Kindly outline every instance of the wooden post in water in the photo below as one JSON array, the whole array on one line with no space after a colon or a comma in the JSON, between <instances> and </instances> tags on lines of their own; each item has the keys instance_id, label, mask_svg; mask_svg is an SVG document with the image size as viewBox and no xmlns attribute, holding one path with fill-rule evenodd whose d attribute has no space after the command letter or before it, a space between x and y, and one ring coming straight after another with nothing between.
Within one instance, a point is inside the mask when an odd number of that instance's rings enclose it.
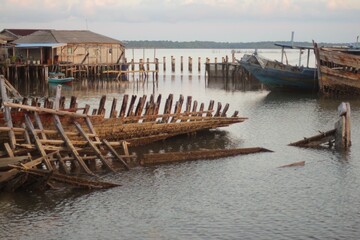
<instances>
[{"instance_id":1,"label":"wooden post in water","mask_svg":"<svg viewBox=\"0 0 360 240\"><path fill-rule=\"evenodd\" d=\"M166 57L163 57L163 70L165 73L166 69Z\"/></svg>"},{"instance_id":2,"label":"wooden post in water","mask_svg":"<svg viewBox=\"0 0 360 240\"><path fill-rule=\"evenodd\" d=\"M192 72L192 57L189 56L188 62L188 66L189 72Z\"/></svg>"},{"instance_id":3,"label":"wooden post in water","mask_svg":"<svg viewBox=\"0 0 360 240\"><path fill-rule=\"evenodd\" d=\"M180 71L183 72L183 56L181 56L180 65Z\"/></svg>"},{"instance_id":4,"label":"wooden post in water","mask_svg":"<svg viewBox=\"0 0 360 240\"><path fill-rule=\"evenodd\" d=\"M172 55L171 57L171 66L172 72L175 72L175 59Z\"/></svg>"},{"instance_id":5,"label":"wooden post in water","mask_svg":"<svg viewBox=\"0 0 360 240\"><path fill-rule=\"evenodd\" d=\"M202 71L201 70L201 57L198 57L198 72Z\"/></svg>"},{"instance_id":6,"label":"wooden post in water","mask_svg":"<svg viewBox=\"0 0 360 240\"><path fill-rule=\"evenodd\" d=\"M345 150L349 148L351 145L351 126L350 117L351 113L350 109L350 105L347 101L346 103L342 102L339 106L338 108L338 112L340 116L340 118L335 124L335 146L337 149L341 149Z\"/></svg>"},{"instance_id":7,"label":"wooden post in water","mask_svg":"<svg viewBox=\"0 0 360 240\"><path fill-rule=\"evenodd\" d=\"M156 75L155 73L156 77L156 81L158 77L159 67L159 59L157 58L155 58L155 67Z\"/></svg>"}]
</instances>

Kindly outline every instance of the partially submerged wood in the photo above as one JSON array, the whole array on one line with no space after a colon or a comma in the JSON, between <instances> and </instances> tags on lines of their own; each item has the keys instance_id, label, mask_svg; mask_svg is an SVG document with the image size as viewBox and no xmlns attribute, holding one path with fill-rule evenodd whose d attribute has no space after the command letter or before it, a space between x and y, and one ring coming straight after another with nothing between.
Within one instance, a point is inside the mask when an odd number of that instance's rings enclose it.
<instances>
[{"instance_id":1,"label":"partially submerged wood","mask_svg":"<svg viewBox=\"0 0 360 240\"><path fill-rule=\"evenodd\" d=\"M5 87L4 78L0 82L2 106L0 113L0 143L5 143L0 155L0 189L4 188L13 190L31 185L35 175L41 187L51 186L53 181L86 187L94 188L118 185L94 180L88 182L71 175L75 172L82 173L94 178L96 169L105 166L109 171L114 171L113 162L118 161L126 170L130 170L129 163L135 163L135 155L129 153L128 144L135 146L165 139L176 135L193 133L197 131L222 127L245 121L247 118L237 116L237 111L230 117L226 116L229 104L222 110L222 104L218 103L217 110L213 116L213 110L215 102L211 100L208 109L201 102L199 111L197 109L198 101L193 101L191 96L187 97L185 111L182 110L184 103L184 96L180 95L172 110L173 97L171 93L166 102L163 114L159 114L161 99L161 94L156 98L152 94L147 102L147 95L140 97L136 105L137 96L133 95L127 108L128 95L124 95L120 111L116 110L116 99L113 100L109 118L105 117L106 95L101 98L98 109L93 109L93 115L89 115L89 104L82 108L77 108L76 97L71 97L70 109L65 109L65 97L61 96L61 86L58 86L54 101L46 98L42 107L38 98L32 99L29 106L30 99L16 100L12 102L6 97L9 89ZM241 149L208 151L204 154L193 152L193 156L213 158L264 151L267 149L253 148L255 149ZM123 153L118 152L123 148Z\"/></svg>"},{"instance_id":2,"label":"partially submerged wood","mask_svg":"<svg viewBox=\"0 0 360 240\"><path fill-rule=\"evenodd\" d=\"M298 162L297 162L285 165L280 166L279 168L291 167L304 166L305 166L305 161L300 161Z\"/></svg>"},{"instance_id":3,"label":"partially submerged wood","mask_svg":"<svg viewBox=\"0 0 360 240\"><path fill-rule=\"evenodd\" d=\"M289 146L308 147L318 147L326 145L329 147L335 146L335 149L340 150L347 150L351 145L351 119L350 114L351 116L350 104L344 102L339 105L338 109L339 119L335 124L335 128L326 132L322 132L319 134L311 137L305 138L302 140L289 144Z\"/></svg>"},{"instance_id":4,"label":"partially submerged wood","mask_svg":"<svg viewBox=\"0 0 360 240\"><path fill-rule=\"evenodd\" d=\"M247 154L263 152L272 152L272 151L264 148L256 147L251 148L246 148L224 149L211 149L183 152L158 153L144 154L143 158L139 163L144 166L148 166L167 163L186 161L194 160L209 159L215 159L232 156Z\"/></svg>"},{"instance_id":5,"label":"partially submerged wood","mask_svg":"<svg viewBox=\"0 0 360 240\"><path fill-rule=\"evenodd\" d=\"M304 139L296 142L290 143L289 146L309 147L316 147L320 146L324 144L329 144L327 145L331 146L334 144L335 132L337 130L333 129L332 130L325 132L319 132L321 133L311 137L304 137Z\"/></svg>"},{"instance_id":6,"label":"partially submerged wood","mask_svg":"<svg viewBox=\"0 0 360 240\"><path fill-rule=\"evenodd\" d=\"M31 169L25 168L21 166L11 166L13 167L19 171L22 172L44 177L49 177L47 181L51 181L68 184L78 188L97 189L109 188L118 186L122 186L121 185L116 183L105 181L98 179L94 180L76 176L70 176L50 171L35 169Z\"/></svg>"},{"instance_id":7,"label":"partially submerged wood","mask_svg":"<svg viewBox=\"0 0 360 240\"><path fill-rule=\"evenodd\" d=\"M239 123L244 121L248 118L242 117L238 117L236 112L230 117L225 116L228 109L228 103L223 111L219 107L215 117L212 114L214 101L210 101L209 109L204 112L204 103L201 104L199 111L189 112L192 101L188 100L188 105L183 113L181 110L183 98L182 96L177 103L172 114L172 103L172 93L166 102L164 110L164 114L158 114L161 97L159 95L157 103L151 101L145 104L145 96L140 99L136 109L134 105L136 96L132 97L131 102L126 114L126 105L122 104L119 116L114 118L116 110L112 108L111 117L105 118L103 113L100 115L90 115L81 113L77 113L74 109L65 109L61 110L42 107L25 105L17 103L5 102L4 106L14 109L19 109L19 111L12 113L13 120L15 128L20 128L24 115L25 111L37 112L43 123L44 131L55 130L51 120L51 115L56 114L62 119L65 132L73 132L72 135L77 132L72 123L74 118L78 120L78 118L84 118L88 117L92 120L93 127L100 137L112 141L119 141L124 140L132 144L139 145L150 143L150 140L164 139L160 137L165 133L170 137L196 131L228 126L232 124ZM6 141L10 137L5 135L5 131L8 134L14 131L13 128L4 129L1 125L1 115L0 117L0 141ZM196 109L198 103L194 101L193 109ZM144 111L144 105L148 106ZM138 139L144 139L144 141L138 141ZM72 137L70 139L77 139Z\"/></svg>"}]
</instances>

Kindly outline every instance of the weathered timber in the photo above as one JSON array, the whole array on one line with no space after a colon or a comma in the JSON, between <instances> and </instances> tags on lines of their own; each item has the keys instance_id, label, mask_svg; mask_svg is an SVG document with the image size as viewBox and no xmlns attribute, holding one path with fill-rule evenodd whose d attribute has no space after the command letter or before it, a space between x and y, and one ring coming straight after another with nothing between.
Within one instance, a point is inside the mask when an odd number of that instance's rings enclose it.
<instances>
[{"instance_id":1,"label":"weathered timber","mask_svg":"<svg viewBox=\"0 0 360 240\"><path fill-rule=\"evenodd\" d=\"M129 170L130 169L126 162L124 160L115 150L106 139L104 139L102 140L104 144L110 151L113 156L116 157L117 160L122 163L126 170Z\"/></svg>"},{"instance_id":2,"label":"weathered timber","mask_svg":"<svg viewBox=\"0 0 360 240\"><path fill-rule=\"evenodd\" d=\"M360 58L358 48L325 47L320 47L313 41L315 57L317 64L319 80L320 91L325 94L336 95L360 95Z\"/></svg>"},{"instance_id":3,"label":"weathered timber","mask_svg":"<svg viewBox=\"0 0 360 240\"><path fill-rule=\"evenodd\" d=\"M248 148L224 149L213 149L201 150L185 152L158 153L144 154L143 158L139 163L144 166L148 166L167 163L187 161L193 160L210 159L215 159L232 156L247 154L263 152L273 152L267 149L258 147Z\"/></svg>"},{"instance_id":4,"label":"weathered timber","mask_svg":"<svg viewBox=\"0 0 360 240\"><path fill-rule=\"evenodd\" d=\"M88 143L89 145L94 151L96 155L107 168L111 171L115 172L115 171L108 162L97 147L90 139L82 128L80 124L78 122L74 122L74 123L76 127L79 132Z\"/></svg>"},{"instance_id":5,"label":"weathered timber","mask_svg":"<svg viewBox=\"0 0 360 240\"><path fill-rule=\"evenodd\" d=\"M288 146L310 147L317 147L325 143L328 143L330 147L331 146L332 146L335 136L335 129L332 129L332 130L325 132L321 132L321 133L314 136L305 138L302 140L288 144L290 145Z\"/></svg>"},{"instance_id":6,"label":"weathered timber","mask_svg":"<svg viewBox=\"0 0 360 240\"><path fill-rule=\"evenodd\" d=\"M98 180L93 180L85 178L82 178L74 176L69 176L64 174L47 171L38 169L30 169L19 166L12 166L15 168L19 171L22 172L40 176L49 176L49 180L68 184L72 185L78 188L99 189L121 186L120 184L104 181L97 179Z\"/></svg>"},{"instance_id":7,"label":"weathered timber","mask_svg":"<svg viewBox=\"0 0 360 240\"><path fill-rule=\"evenodd\" d=\"M25 118L25 123L28 130L32 135L35 142L35 144L37 148L44 160L44 162L48 170L53 170L53 166L52 166L48 157L47 156L46 152L43 147L38 136L37 135L34 131L34 127L30 119L26 113Z\"/></svg>"},{"instance_id":8,"label":"weathered timber","mask_svg":"<svg viewBox=\"0 0 360 240\"><path fill-rule=\"evenodd\" d=\"M291 167L304 166L305 166L305 161L300 161L298 162L297 162L285 165L280 166L279 168Z\"/></svg>"},{"instance_id":9,"label":"weathered timber","mask_svg":"<svg viewBox=\"0 0 360 240\"><path fill-rule=\"evenodd\" d=\"M77 113L77 109L72 108L61 110L57 109L59 98L55 101L56 105L53 109L39 107L36 99L33 99L34 106L30 106L22 104L5 102L5 105L11 108L11 115L17 129L23 121L24 111L33 111L38 113L44 125L44 131L53 131L55 127L51 120L53 114L60 116L65 131L72 142L78 140L80 136L77 132L73 123L74 117L81 125L86 117L90 118L99 137L104 138L110 141L120 141L124 140L130 143L143 144L150 143L150 140L163 139L164 135L169 137L201 130L227 126L234 123L243 122L246 118L237 117L238 112L234 113L233 117L225 117L223 112L218 111L218 117L213 117L212 112L214 101L210 100L209 109L211 110L204 111L204 103L200 104L200 110L196 111L198 102L194 101L193 108L194 112L190 112L192 99L191 97L187 97L187 104L184 112L180 111L185 97L181 96L175 105L174 113L171 112L173 97L171 93L166 101L164 109L164 114L158 114L160 107L161 95L159 95L155 104L154 97L150 97L150 101L146 103L145 112L143 109L146 101L144 95L139 101L134 112L136 96L133 95L128 109L127 108L127 95L124 95L123 103L120 110L119 117L113 117L105 118L104 115L88 115L89 107L84 107L84 114ZM10 131L17 132L12 128L6 128L0 127L0 141L6 141L9 137L2 137ZM113 106L109 116L116 116L116 110ZM104 104L103 97L99 106L100 110ZM191 122L195 125L181 124L185 122ZM61 96L60 89L57 93L57 96ZM94 109L94 114L101 113ZM72 105L76 104L73 99ZM0 125L2 120L0 117Z\"/></svg>"},{"instance_id":10,"label":"weathered timber","mask_svg":"<svg viewBox=\"0 0 360 240\"><path fill-rule=\"evenodd\" d=\"M347 150L351 145L351 127L350 112L351 112L349 103L344 103L344 102L339 105L338 110L340 118L335 124L335 128L329 131L325 132L321 132L320 134L289 144L290 146L307 147L319 147L325 145L323 144L328 144L329 148L334 146L338 150Z\"/></svg>"},{"instance_id":11,"label":"weathered timber","mask_svg":"<svg viewBox=\"0 0 360 240\"><path fill-rule=\"evenodd\" d=\"M1 74L0 76L0 89L1 93L2 103L4 106L4 119L6 124L11 130L9 131L8 132L9 141L10 145L13 149L15 148L16 140L14 131L11 129L13 128L13 124L9 107L4 104L8 101L5 84L5 79Z\"/></svg>"},{"instance_id":12,"label":"weathered timber","mask_svg":"<svg viewBox=\"0 0 360 240\"><path fill-rule=\"evenodd\" d=\"M17 169L12 168L12 169L5 172L0 172L0 184L1 184L10 180L19 172ZM38 158L23 164L21 165L25 168L32 168L36 166L41 164L44 160L44 157L39 157L41 158ZM46 155L47 158L49 159L57 153L59 152L57 150Z\"/></svg>"},{"instance_id":13,"label":"weathered timber","mask_svg":"<svg viewBox=\"0 0 360 240\"><path fill-rule=\"evenodd\" d=\"M59 133L64 141L67 147L70 149L71 153L78 162L85 172L91 175L94 175L84 162L80 155L73 145L71 141L67 136L63 128L60 120L58 116L59 115L54 115L54 119L56 128L57 128Z\"/></svg>"},{"instance_id":14,"label":"weathered timber","mask_svg":"<svg viewBox=\"0 0 360 240\"><path fill-rule=\"evenodd\" d=\"M126 109L128 100L128 96L127 94L123 96L122 106L121 107L119 115L119 118L121 118L125 117Z\"/></svg>"}]
</instances>

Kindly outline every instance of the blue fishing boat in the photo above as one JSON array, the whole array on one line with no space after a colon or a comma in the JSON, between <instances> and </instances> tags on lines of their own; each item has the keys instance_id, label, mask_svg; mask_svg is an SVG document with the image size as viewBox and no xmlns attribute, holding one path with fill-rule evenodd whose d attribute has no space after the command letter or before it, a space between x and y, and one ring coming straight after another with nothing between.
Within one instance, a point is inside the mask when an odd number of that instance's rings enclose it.
<instances>
[{"instance_id":1,"label":"blue fishing boat","mask_svg":"<svg viewBox=\"0 0 360 240\"><path fill-rule=\"evenodd\" d=\"M48 83L56 83L60 84L65 83L69 83L73 81L75 79L72 77L66 77L64 73L58 72L49 72L48 81Z\"/></svg>"},{"instance_id":2,"label":"blue fishing boat","mask_svg":"<svg viewBox=\"0 0 360 240\"><path fill-rule=\"evenodd\" d=\"M317 69L309 67L309 57L310 51L313 47L296 46L283 44L274 44L281 47L282 47L282 53L281 62L276 60L270 60L263 57L258 54L256 50L252 55L245 54L238 63L248 71L269 90L287 90L310 91L318 91L319 87L317 73ZM283 63L284 48L299 49L300 53L299 61L299 65L296 66ZM301 66L301 55L306 50L308 50L307 67Z\"/></svg>"}]
</instances>

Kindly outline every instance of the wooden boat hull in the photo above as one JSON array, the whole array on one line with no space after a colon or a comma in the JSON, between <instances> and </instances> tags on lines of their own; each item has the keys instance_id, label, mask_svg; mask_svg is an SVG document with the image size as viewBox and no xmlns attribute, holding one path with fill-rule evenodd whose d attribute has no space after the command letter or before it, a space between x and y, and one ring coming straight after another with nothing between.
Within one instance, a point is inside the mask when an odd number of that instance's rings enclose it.
<instances>
[{"instance_id":1,"label":"wooden boat hull","mask_svg":"<svg viewBox=\"0 0 360 240\"><path fill-rule=\"evenodd\" d=\"M48 79L48 83L53 83L58 84L69 83L73 81L74 79L73 77L59 78L53 78L49 77Z\"/></svg>"},{"instance_id":2,"label":"wooden boat hull","mask_svg":"<svg viewBox=\"0 0 360 240\"><path fill-rule=\"evenodd\" d=\"M345 48L330 48L318 47L316 43L314 43L315 54L317 62L318 68L320 91L326 94L353 95L360 95L360 54L359 50L353 50Z\"/></svg>"},{"instance_id":3,"label":"wooden boat hull","mask_svg":"<svg viewBox=\"0 0 360 240\"><path fill-rule=\"evenodd\" d=\"M270 90L288 90L311 91L318 91L318 84L317 73L316 68L311 68L292 66L286 65L276 61L267 61L266 65L262 67L259 63L252 61L245 61L241 60L239 64L243 67Z\"/></svg>"},{"instance_id":4,"label":"wooden boat hull","mask_svg":"<svg viewBox=\"0 0 360 240\"><path fill-rule=\"evenodd\" d=\"M164 122L158 121L140 122L131 118L105 118L99 115L90 116L95 131L99 137L112 141L118 141L125 140L133 146L143 145L178 135L191 133L202 130L228 126L232 124L243 122L247 118L231 117L211 117L203 119L199 118L189 118L189 121L173 122ZM51 114L41 113L39 115L45 129L54 130L53 118ZM72 123L73 122L73 118L69 116L62 116L60 117L66 131L76 133L77 131ZM24 116L24 112L17 112L16 114L12 112L12 117L15 127L20 127L18 123L23 122ZM7 132L0 132L0 142L4 142L8 141ZM79 136L71 136L71 140L81 139L81 137ZM77 119L78 122L83 123L84 119ZM24 133L19 132L20 135Z\"/></svg>"}]
</instances>

